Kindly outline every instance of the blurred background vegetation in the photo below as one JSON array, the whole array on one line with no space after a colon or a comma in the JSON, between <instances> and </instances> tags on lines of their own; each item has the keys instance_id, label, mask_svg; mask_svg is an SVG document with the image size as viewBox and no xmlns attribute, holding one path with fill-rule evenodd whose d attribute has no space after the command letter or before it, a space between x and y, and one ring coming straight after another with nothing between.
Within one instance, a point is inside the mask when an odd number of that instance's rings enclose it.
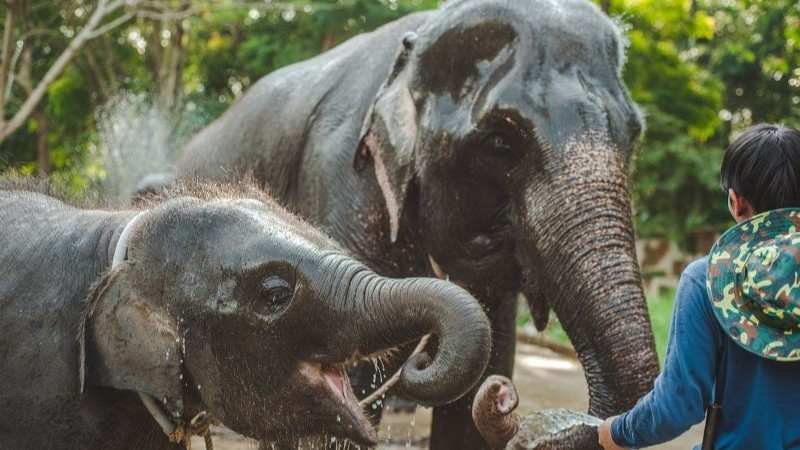
<instances>
[{"instance_id":1,"label":"blurred background vegetation","mask_svg":"<svg viewBox=\"0 0 800 450\"><path fill-rule=\"evenodd\" d=\"M99 162L109 128L132 126L137 114L154 114L168 152L173 151L194 131L217 116L258 78L276 69L313 56L355 35L414 11L435 8L438 0L320 0L316 1L176 0L0 0L0 22L4 26L0 75L0 172L12 169L24 173L49 173L77 194L105 175ZM756 121L778 121L800 126L800 3L796 0L598 0L599 5L624 26L630 41L625 78L635 100L641 105L648 118L647 133L636 158L633 187L639 235L662 236L686 244L693 231L722 228L728 223L717 175L721 151L735 132ZM49 72L101 8L105 8L96 28L53 78ZM10 133L8 125L40 84L45 85L40 100ZM129 108L147 109L104 122L122 101Z\"/></svg>"},{"instance_id":2,"label":"blurred background vegetation","mask_svg":"<svg viewBox=\"0 0 800 450\"><path fill-rule=\"evenodd\" d=\"M143 173L166 166L190 134L219 115L260 77L276 69L313 56L349 38L411 12L438 7L439 0L259 0L0 0L0 23L3 27L0 54L0 173L45 174L78 197L103 181L119 148L160 147L137 160ZM729 219L718 183L718 169L722 150L736 132L754 122L777 121L800 127L800 3L796 0L596 0L600 7L620 22L630 40L624 76L631 93L647 115L647 132L635 161L633 189L637 230L641 237L661 237L691 248L693 234L724 229ZM657 333L666 334L670 304L668 299L651 298L651 307L663 317L655 317Z\"/></svg>"}]
</instances>

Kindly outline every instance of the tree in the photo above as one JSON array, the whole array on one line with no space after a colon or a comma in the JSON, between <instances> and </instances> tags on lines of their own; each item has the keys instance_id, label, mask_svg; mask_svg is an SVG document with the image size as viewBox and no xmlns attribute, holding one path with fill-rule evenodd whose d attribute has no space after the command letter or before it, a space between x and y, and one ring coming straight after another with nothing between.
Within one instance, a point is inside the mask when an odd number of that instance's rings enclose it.
<instances>
[{"instance_id":1,"label":"tree","mask_svg":"<svg viewBox=\"0 0 800 450\"><path fill-rule=\"evenodd\" d=\"M665 236L685 243L685 237L699 228L724 226L727 220L724 209L714 201L720 197L717 173L722 144L727 135L723 133L719 112L723 107L722 82L698 58L702 44L712 38L716 31L713 18L698 8L697 3L680 0L615 0L610 2L610 14L619 16L627 35L629 42L624 78L634 100L640 105L647 118L647 130L635 159L633 183L634 208L638 234L645 236Z\"/></svg>"},{"instance_id":2,"label":"tree","mask_svg":"<svg viewBox=\"0 0 800 450\"><path fill-rule=\"evenodd\" d=\"M30 31L26 26L29 18L21 14L30 8L20 0L5 0L6 6L4 24L0 72L0 143L22 126L35 110L46 93L49 86L59 77L86 42L111 30L133 17L133 12L127 11L104 23L105 19L121 10L129 3L133 4L134 0L99 0L85 24L74 36L64 50L55 60L43 76L35 83L23 102L10 119L6 119L6 97L11 92L14 76L13 61L25 45L25 33ZM15 30L22 33L15 37Z\"/></svg>"}]
</instances>

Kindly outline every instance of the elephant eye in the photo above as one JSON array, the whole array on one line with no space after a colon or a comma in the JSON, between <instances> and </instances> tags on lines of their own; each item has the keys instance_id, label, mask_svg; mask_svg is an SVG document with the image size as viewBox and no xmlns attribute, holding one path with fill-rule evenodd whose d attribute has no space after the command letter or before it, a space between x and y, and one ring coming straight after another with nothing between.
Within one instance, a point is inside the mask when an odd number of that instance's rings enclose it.
<instances>
[{"instance_id":1,"label":"elephant eye","mask_svg":"<svg viewBox=\"0 0 800 450\"><path fill-rule=\"evenodd\" d=\"M511 141L508 137L503 134L499 133L492 133L486 137L485 141L487 146L494 152L501 154L508 153L512 150L512 146Z\"/></svg>"},{"instance_id":2,"label":"elephant eye","mask_svg":"<svg viewBox=\"0 0 800 450\"><path fill-rule=\"evenodd\" d=\"M292 288L289 282L278 276L269 276L262 281L260 286L261 296L268 304L270 308L276 309L286 305L291 301L294 293Z\"/></svg>"}]
</instances>

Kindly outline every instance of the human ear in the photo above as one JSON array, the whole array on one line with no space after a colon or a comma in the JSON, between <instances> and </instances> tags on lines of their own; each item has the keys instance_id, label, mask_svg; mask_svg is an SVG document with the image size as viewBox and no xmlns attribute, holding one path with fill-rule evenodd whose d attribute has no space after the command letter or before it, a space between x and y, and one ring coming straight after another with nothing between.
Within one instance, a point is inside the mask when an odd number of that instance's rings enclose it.
<instances>
[{"instance_id":1,"label":"human ear","mask_svg":"<svg viewBox=\"0 0 800 450\"><path fill-rule=\"evenodd\" d=\"M737 194L733 189L728 189L728 208L731 215L738 223L749 219L755 214L751 204L743 197Z\"/></svg>"}]
</instances>

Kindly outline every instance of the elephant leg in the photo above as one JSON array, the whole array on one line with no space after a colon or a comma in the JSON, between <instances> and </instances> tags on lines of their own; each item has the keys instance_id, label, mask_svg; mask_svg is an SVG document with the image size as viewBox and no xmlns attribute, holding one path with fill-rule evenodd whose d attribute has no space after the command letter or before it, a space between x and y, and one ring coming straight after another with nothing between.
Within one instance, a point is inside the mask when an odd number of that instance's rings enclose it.
<instances>
[{"instance_id":1,"label":"elephant leg","mask_svg":"<svg viewBox=\"0 0 800 450\"><path fill-rule=\"evenodd\" d=\"M489 448L473 423L471 412L472 402L475 394L480 385L480 382L470 393L453 403L442 407L434 408L430 445L430 450L449 450L453 449L470 450L483 450ZM517 296L515 295L498 302L493 308L487 308L487 313L492 325L492 356L486 371L483 376L481 383L490 375L496 374L511 377L513 371L516 339Z\"/></svg>"}]
</instances>

